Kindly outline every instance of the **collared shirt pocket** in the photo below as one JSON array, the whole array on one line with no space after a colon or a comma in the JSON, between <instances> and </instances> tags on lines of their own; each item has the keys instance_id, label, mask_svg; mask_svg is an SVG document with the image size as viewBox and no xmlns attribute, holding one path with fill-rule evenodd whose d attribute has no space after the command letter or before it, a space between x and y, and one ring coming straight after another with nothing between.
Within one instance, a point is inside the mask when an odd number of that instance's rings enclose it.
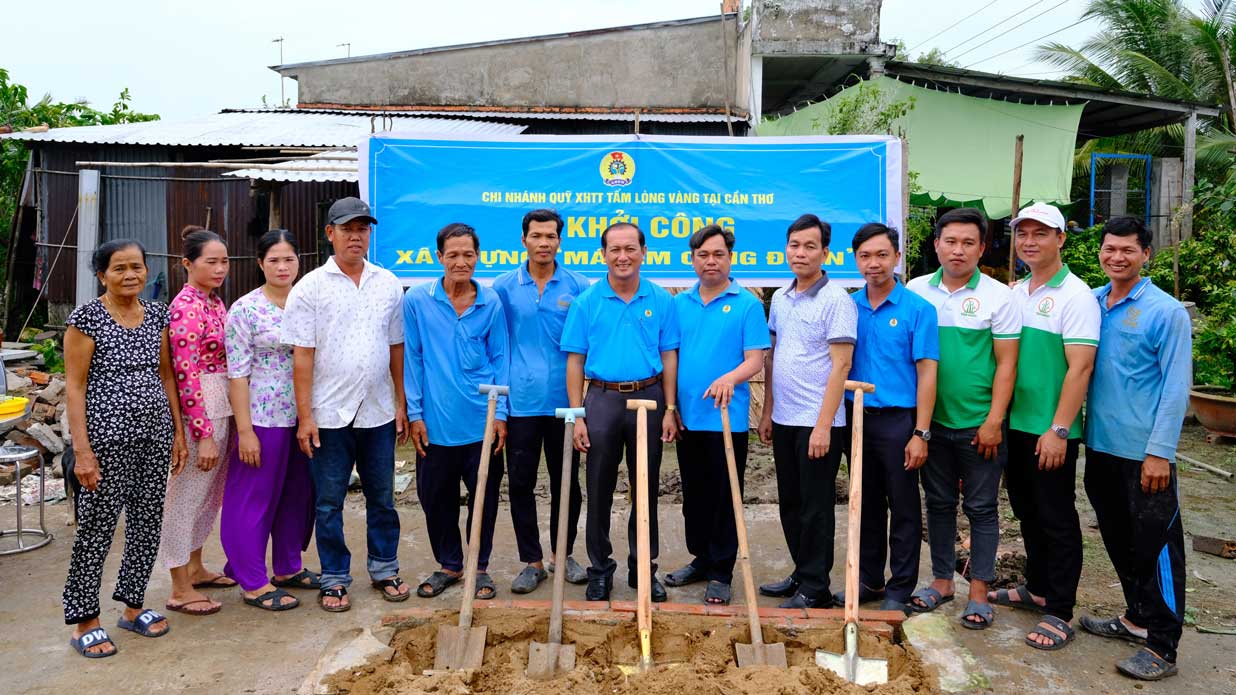
<instances>
[{"instance_id":1,"label":"collared shirt pocket","mask_svg":"<svg viewBox=\"0 0 1236 695\"><path fill-rule=\"evenodd\" d=\"M641 337L646 348L654 352L659 352L659 345L660 319L656 316L641 315L639 320Z\"/></svg>"},{"instance_id":2,"label":"collared shirt pocket","mask_svg":"<svg viewBox=\"0 0 1236 695\"><path fill-rule=\"evenodd\" d=\"M472 334L464 322L460 321L457 325L455 331L455 343L461 369L466 372L473 372L482 369L487 362L486 352L487 353L485 336Z\"/></svg>"}]
</instances>

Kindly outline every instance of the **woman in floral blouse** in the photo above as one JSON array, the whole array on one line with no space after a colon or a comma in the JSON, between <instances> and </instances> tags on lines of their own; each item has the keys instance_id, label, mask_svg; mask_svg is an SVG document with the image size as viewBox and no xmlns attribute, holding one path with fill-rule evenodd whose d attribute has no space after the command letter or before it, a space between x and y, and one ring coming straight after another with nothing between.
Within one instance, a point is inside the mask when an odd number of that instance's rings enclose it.
<instances>
[{"instance_id":1,"label":"woman in floral blouse","mask_svg":"<svg viewBox=\"0 0 1236 695\"><path fill-rule=\"evenodd\" d=\"M169 334L174 373L176 377L185 426L189 435L189 464L168 482L162 526L161 558L164 566L170 569L173 587L166 609L193 615L208 615L219 611L222 605L199 592L200 588L236 586L236 582L217 572L208 571L202 563L202 547L211 532L222 502L231 409L228 399L227 364L224 337L226 309L216 291L227 278L229 263L226 245L217 234L198 227L187 227L184 231L183 265L189 275L186 283L171 304Z\"/></svg>"},{"instance_id":2,"label":"woman in floral blouse","mask_svg":"<svg viewBox=\"0 0 1236 695\"><path fill-rule=\"evenodd\" d=\"M282 588L319 589L317 574L303 568L301 554L309 542L314 520L313 487L307 459L296 444L297 414L294 398L292 346L279 343L284 304L299 271L295 238L286 230L271 230L258 241L258 264L265 277L265 284L236 301L227 316L226 339L231 399L238 435L238 445L231 454L223 503L221 538L228 562L225 572L242 586L245 604L276 611L295 608L300 602ZM272 547L273 579L268 579L266 560L268 539Z\"/></svg>"}]
</instances>

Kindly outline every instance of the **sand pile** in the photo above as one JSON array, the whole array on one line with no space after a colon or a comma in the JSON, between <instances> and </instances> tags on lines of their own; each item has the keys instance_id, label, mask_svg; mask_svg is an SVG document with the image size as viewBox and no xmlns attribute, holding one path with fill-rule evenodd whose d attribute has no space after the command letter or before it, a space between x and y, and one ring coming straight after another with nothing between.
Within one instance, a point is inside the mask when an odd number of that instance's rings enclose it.
<instances>
[{"instance_id":1,"label":"sand pile","mask_svg":"<svg viewBox=\"0 0 1236 695\"><path fill-rule=\"evenodd\" d=\"M324 682L338 691L358 695L385 695L497 693L551 695L576 695L638 693L642 695L791 695L801 693L902 695L936 693L936 678L911 647L891 644L866 634L859 652L865 656L882 655L889 660L889 684L866 688L850 684L813 663L816 648L843 652L841 628L826 630L765 627L765 640L785 642L790 669L738 669L734 662L733 641L749 642L745 620L661 613L654 614L654 656L658 667L648 674L626 676L617 666L637 664L639 656L637 629L629 615L602 622L566 617L564 642L576 644L577 662L575 671L551 681L531 681L524 676L530 641L546 640L548 615L510 609L479 609L474 624L489 627L483 668L471 673L459 672L425 676L422 672L432 666L438 624L455 624L457 613L442 611L429 620L411 620L401 626L390 645L397 651L390 662L375 662L333 675Z\"/></svg>"}]
</instances>

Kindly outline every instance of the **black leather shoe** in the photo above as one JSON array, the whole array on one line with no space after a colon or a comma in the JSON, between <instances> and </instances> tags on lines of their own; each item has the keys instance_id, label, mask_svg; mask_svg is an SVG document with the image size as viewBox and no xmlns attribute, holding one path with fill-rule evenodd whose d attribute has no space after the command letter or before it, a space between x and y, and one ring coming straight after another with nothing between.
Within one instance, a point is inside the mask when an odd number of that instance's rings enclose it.
<instances>
[{"instance_id":1,"label":"black leather shoe","mask_svg":"<svg viewBox=\"0 0 1236 695\"><path fill-rule=\"evenodd\" d=\"M792 597L779 605L780 608L790 609L813 608L828 608L832 606L831 597L824 599L818 599L810 597L800 592L796 592Z\"/></svg>"},{"instance_id":2,"label":"black leather shoe","mask_svg":"<svg viewBox=\"0 0 1236 695\"><path fill-rule=\"evenodd\" d=\"M759 593L766 596L775 597L792 597L797 591L800 584L792 575L780 581L761 585L759 588Z\"/></svg>"},{"instance_id":3,"label":"black leather shoe","mask_svg":"<svg viewBox=\"0 0 1236 695\"><path fill-rule=\"evenodd\" d=\"M858 603L861 604L885 600L885 593L883 589L875 591L860 587ZM832 597L835 605L844 607L845 603L845 591L833 593Z\"/></svg>"},{"instance_id":4,"label":"black leather shoe","mask_svg":"<svg viewBox=\"0 0 1236 695\"><path fill-rule=\"evenodd\" d=\"M612 578L604 576L599 577L589 577L588 584L585 593L585 599L588 601L608 601L609 599L612 587Z\"/></svg>"},{"instance_id":5,"label":"black leather shoe","mask_svg":"<svg viewBox=\"0 0 1236 695\"><path fill-rule=\"evenodd\" d=\"M651 601L655 603L664 602L668 600L667 592L655 574L652 577L650 596ZM637 589L638 585L636 577L629 577L628 584L630 588Z\"/></svg>"}]
</instances>

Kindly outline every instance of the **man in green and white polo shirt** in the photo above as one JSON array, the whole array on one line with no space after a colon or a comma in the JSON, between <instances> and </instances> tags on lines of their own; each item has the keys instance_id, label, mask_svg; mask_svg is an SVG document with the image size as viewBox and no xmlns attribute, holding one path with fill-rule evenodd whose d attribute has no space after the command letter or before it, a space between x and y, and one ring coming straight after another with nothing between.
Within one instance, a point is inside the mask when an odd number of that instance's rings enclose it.
<instances>
[{"instance_id":1,"label":"man in green and white polo shirt","mask_svg":"<svg viewBox=\"0 0 1236 695\"><path fill-rule=\"evenodd\" d=\"M1085 399L1098 343L1101 321L1098 303L1090 289L1061 262L1060 251L1066 241L1065 222L1057 207L1037 202L1023 210L1011 223L1018 257L1031 268L1031 276L1013 287L1014 301L1020 304L1023 324L1014 396L1010 413L1009 453L1006 478L1011 506L1019 519L1027 556L1025 585L988 594L996 603L1043 612L1043 618L1025 640L1030 646L1048 651L1061 648L1074 638L1070 623L1082 566L1082 541L1075 503L1076 465L1081 435L1081 407Z\"/></svg>"},{"instance_id":2,"label":"man in green and white polo shirt","mask_svg":"<svg viewBox=\"0 0 1236 695\"><path fill-rule=\"evenodd\" d=\"M940 350L939 375L926 464L922 473L933 578L932 584L916 592L909 607L918 612L927 612L954 597L956 514L960 486L964 498L963 509L970 523L970 579L968 603L961 617L964 628L986 629L995 617L986 594L988 583L995 579L995 559L999 538L998 495L1006 454L1003 438L1003 425L1014 386L1022 317L1008 286L980 272L977 265L984 252L985 215L972 207L949 211L937 219L934 246L942 267L934 274L912 279L906 287L929 301L938 313Z\"/></svg>"}]
</instances>

